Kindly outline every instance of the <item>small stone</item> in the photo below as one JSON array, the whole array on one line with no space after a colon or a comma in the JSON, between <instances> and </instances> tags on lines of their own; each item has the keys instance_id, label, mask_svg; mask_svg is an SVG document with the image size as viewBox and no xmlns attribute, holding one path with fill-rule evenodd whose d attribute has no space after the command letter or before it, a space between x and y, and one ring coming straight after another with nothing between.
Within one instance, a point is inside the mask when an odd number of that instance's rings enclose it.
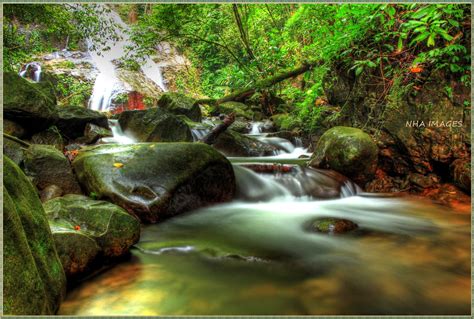
<instances>
[{"instance_id":1,"label":"small stone","mask_svg":"<svg viewBox=\"0 0 474 319\"><path fill-rule=\"evenodd\" d=\"M312 223L312 228L318 232L332 234L339 234L346 233L355 229L358 228L358 225L351 221L345 219L331 218L323 218L317 220Z\"/></svg>"},{"instance_id":2,"label":"small stone","mask_svg":"<svg viewBox=\"0 0 474 319\"><path fill-rule=\"evenodd\" d=\"M59 186L52 184L50 185L49 185L40 192L40 196L41 200L43 203L49 200L54 198L59 197L63 194L63 192Z\"/></svg>"}]
</instances>

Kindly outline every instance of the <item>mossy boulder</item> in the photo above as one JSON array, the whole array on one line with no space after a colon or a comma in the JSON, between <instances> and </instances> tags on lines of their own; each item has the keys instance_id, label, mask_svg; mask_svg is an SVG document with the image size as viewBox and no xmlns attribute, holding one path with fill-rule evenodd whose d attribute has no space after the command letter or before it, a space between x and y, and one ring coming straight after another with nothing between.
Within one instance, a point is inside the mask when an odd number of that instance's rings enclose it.
<instances>
[{"instance_id":1,"label":"mossy boulder","mask_svg":"<svg viewBox=\"0 0 474 319\"><path fill-rule=\"evenodd\" d=\"M361 130L356 128L339 126L326 131L319 140L309 165L316 168L327 168L332 169L350 178L354 181L363 185L374 176L377 164L378 149L375 143L370 136Z\"/></svg>"},{"instance_id":2,"label":"mossy boulder","mask_svg":"<svg viewBox=\"0 0 474 319\"><path fill-rule=\"evenodd\" d=\"M214 203L230 201L234 197L235 189L235 179L232 166L228 160L208 145L201 143L143 143L127 145L103 145L85 148L80 152L72 164L82 186L90 193L95 193L100 198L104 198L124 208L129 212L137 216L144 222L155 222L174 215Z\"/></svg>"},{"instance_id":3,"label":"mossy boulder","mask_svg":"<svg viewBox=\"0 0 474 319\"><path fill-rule=\"evenodd\" d=\"M67 195L63 197L55 198L44 203L44 208L48 218L59 255L67 275L75 275L86 271L99 253L101 257L116 257L121 256L128 252L131 246L138 241L140 234L140 222L121 207L105 201L96 200L80 195Z\"/></svg>"},{"instance_id":4,"label":"mossy boulder","mask_svg":"<svg viewBox=\"0 0 474 319\"><path fill-rule=\"evenodd\" d=\"M131 135L140 142L188 142L193 141L191 130L184 120L173 114L159 108L153 108L146 110L138 110L122 112L118 120L123 131Z\"/></svg>"},{"instance_id":5,"label":"mossy boulder","mask_svg":"<svg viewBox=\"0 0 474 319\"><path fill-rule=\"evenodd\" d=\"M3 76L4 93L3 98L3 110L4 118L15 122L21 125L31 132L37 132L47 128L52 122L57 115L56 102L54 95L48 90L43 89L39 84L31 82L21 77L17 74L13 72L6 72Z\"/></svg>"},{"instance_id":6,"label":"mossy boulder","mask_svg":"<svg viewBox=\"0 0 474 319\"><path fill-rule=\"evenodd\" d=\"M249 133L250 129L250 125L249 122L238 119L236 119L229 127L229 129L231 129L236 132L240 133L245 134Z\"/></svg>"},{"instance_id":7,"label":"mossy boulder","mask_svg":"<svg viewBox=\"0 0 474 319\"><path fill-rule=\"evenodd\" d=\"M225 102L218 105L214 107L210 114L212 114L216 115L223 114L227 115L231 113L235 113L236 117L241 117L250 120L252 120L254 116L253 112L249 106L243 103L231 101L229 102Z\"/></svg>"},{"instance_id":8,"label":"mossy boulder","mask_svg":"<svg viewBox=\"0 0 474 319\"><path fill-rule=\"evenodd\" d=\"M56 313L65 294L66 278L59 258L55 248L54 243L44 211L33 185L29 181L21 169L8 158L4 156L3 161L4 184L3 223L4 262L3 275L3 310L5 315L52 315Z\"/></svg>"},{"instance_id":9,"label":"mossy boulder","mask_svg":"<svg viewBox=\"0 0 474 319\"><path fill-rule=\"evenodd\" d=\"M243 157L250 156L268 156L275 155L278 150L275 146L261 142L257 139L252 137L241 134L230 129L220 134L216 141L212 146L227 156Z\"/></svg>"},{"instance_id":10,"label":"mossy boulder","mask_svg":"<svg viewBox=\"0 0 474 319\"><path fill-rule=\"evenodd\" d=\"M14 163L20 167L23 167L23 164L25 156L26 151L28 147L25 145L21 144L17 141L7 138L3 137L3 154L9 157Z\"/></svg>"},{"instance_id":11,"label":"mossy boulder","mask_svg":"<svg viewBox=\"0 0 474 319\"><path fill-rule=\"evenodd\" d=\"M57 113L54 118L54 123L63 135L69 139L74 139L83 136L87 124L90 123L108 129L108 120L105 114L103 113L78 106L61 106L57 108Z\"/></svg>"},{"instance_id":12,"label":"mossy boulder","mask_svg":"<svg viewBox=\"0 0 474 319\"><path fill-rule=\"evenodd\" d=\"M59 131L56 126L52 126L47 129L47 130L34 134L31 138L31 142L34 144L52 145L53 146L57 149L61 151L63 150L64 146L64 141Z\"/></svg>"},{"instance_id":13,"label":"mossy boulder","mask_svg":"<svg viewBox=\"0 0 474 319\"><path fill-rule=\"evenodd\" d=\"M192 98L179 93L164 93L160 98L158 102L158 107L162 108L174 114L179 115L184 115L193 121L200 122L202 118L201 110L195 99Z\"/></svg>"},{"instance_id":14,"label":"mossy boulder","mask_svg":"<svg viewBox=\"0 0 474 319\"><path fill-rule=\"evenodd\" d=\"M56 185L60 187L64 194L81 194L81 190L73 172L70 164L67 158L58 150L54 147L49 145L37 145L33 144L25 152L24 166L26 174L32 178L33 182L40 191L51 185Z\"/></svg>"}]
</instances>

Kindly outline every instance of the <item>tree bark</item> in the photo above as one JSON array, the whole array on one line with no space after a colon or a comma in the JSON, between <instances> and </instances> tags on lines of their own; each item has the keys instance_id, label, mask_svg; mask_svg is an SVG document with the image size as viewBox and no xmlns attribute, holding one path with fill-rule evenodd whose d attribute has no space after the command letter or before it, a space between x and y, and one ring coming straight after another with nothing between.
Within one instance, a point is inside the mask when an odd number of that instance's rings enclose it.
<instances>
[{"instance_id":1,"label":"tree bark","mask_svg":"<svg viewBox=\"0 0 474 319\"><path fill-rule=\"evenodd\" d=\"M232 113L228 115L227 115L224 120L222 124L220 124L217 126L209 133L200 140L200 141L209 145L211 145L215 143L220 134L227 130L228 127L234 123L235 119L235 115L236 114Z\"/></svg>"},{"instance_id":2,"label":"tree bark","mask_svg":"<svg viewBox=\"0 0 474 319\"><path fill-rule=\"evenodd\" d=\"M252 87L239 90L232 93L217 100L213 99L206 99L198 100L197 103L204 103L219 104L230 101L241 101L250 96L258 90L272 86L289 78L297 76L306 72L310 70L314 67L320 64L320 62L310 62L302 65L292 70L285 72L283 72L258 82Z\"/></svg>"}]
</instances>

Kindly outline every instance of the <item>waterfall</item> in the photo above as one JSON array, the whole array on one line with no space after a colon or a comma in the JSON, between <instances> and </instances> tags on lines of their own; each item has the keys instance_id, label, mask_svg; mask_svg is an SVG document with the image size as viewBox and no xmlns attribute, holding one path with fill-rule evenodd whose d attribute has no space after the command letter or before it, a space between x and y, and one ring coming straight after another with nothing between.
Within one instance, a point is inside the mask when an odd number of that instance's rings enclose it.
<instances>
[{"instance_id":1,"label":"waterfall","mask_svg":"<svg viewBox=\"0 0 474 319\"><path fill-rule=\"evenodd\" d=\"M26 64L19 73L20 76L23 77L29 78L35 82L39 82L41 78L41 70L42 72L41 65L37 62L32 62L27 64Z\"/></svg>"},{"instance_id":2,"label":"waterfall","mask_svg":"<svg viewBox=\"0 0 474 319\"><path fill-rule=\"evenodd\" d=\"M128 136L123 132L118 120L113 119L109 119L109 127L111 128L113 135L113 137L103 138L102 141L104 143L108 143L127 144L131 144L136 143L136 140Z\"/></svg>"},{"instance_id":3,"label":"waterfall","mask_svg":"<svg viewBox=\"0 0 474 319\"><path fill-rule=\"evenodd\" d=\"M118 40L109 44L110 49L105 51L100 52L93 50L94 44L90 38L88 41L88 46L89 52L94 63L99 70L99 74L95 81L93 91L89 103L89 108L93 110L102 111L108 111L111 106L111 102L113 98L117 93L126 91L117 75L116 66L117 61L125 57L128 49L135 47L128 34L129 28L121 19L117 12L111 11L104 14L108 19L112 21L118 26L115 30ZM148 56L144 58L141 69L145 75L164 91L167 90L163 79L161 67Z\"/></svg>"}]
</instances>

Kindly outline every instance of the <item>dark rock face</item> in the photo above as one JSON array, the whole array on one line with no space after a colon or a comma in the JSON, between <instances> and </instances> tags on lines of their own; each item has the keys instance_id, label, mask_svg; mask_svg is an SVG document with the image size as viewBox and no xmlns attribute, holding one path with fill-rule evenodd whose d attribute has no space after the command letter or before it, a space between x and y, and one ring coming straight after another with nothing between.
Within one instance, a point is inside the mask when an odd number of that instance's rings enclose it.
<instances>
[{"instance_id":1,"label":"dark rock face","mask_svg":"<svg viewBox=\"0 0 474 319\"><path fill-rule=\"evenodd\" d=\"M434 174L443 182L455 182L454 176L450 170L452 163L458 159L465 160L470 159L470 109L464 105L470 101L470 92L469 88L440 71L429 71L423 79L418 79L417 90L405 84L394 84L384 99L383 86L372 85L368 75L363 74L357 78L344 71L344 67L335 66L325 79L324 89L330 103L342 107L337 121L322 123L326 129L344 122L345 126L362 127L371 134L376 141L379 149L378 166L391 181L390 183L378 183L377 190L384 184L391 189L417 189L421 186L414 181L419 179L408 178L410 172L427 176Z\"/></svg>"},{"instance_id":2,"label":"dark rock face","mask_svg":"<svg viewBox=\"0 0 474 319\"><path fill-rule=\"evenodd\" d=\"M31 139L32 143L35 144L51 145L55 147L57 149L61 151L63 150L64 146L64 141L60 133L56 127L55 126L51 126L51 127L44 131L34 134Z\"/></svg>"},{"instance_id":3,"label":"dark rock face","mask_svg":"<svg viewBox=\"0 0 474 319\"><path fill-rule=\"evenodd\" d=\"M457 159L451 164L450 168L451 176L454 182L454 184L469 194L471 193L471 164L469 159Z\"/></svg>"},{"instance_id":4,"label":"dark rock face","mask_svg":"<svg viewBox=\"0 0 474 319\"><path fill-rule=\"evenodd\" d=\"M97 194L99 198L106 198L112 202L124 208L130 213L139 217L141 221L153 223L174 215L214 203L230 201L234 197L235 191L235 179L232 166L228 160L208 145L201 143L145 143L130 145L107 145L85 148L73 162L73 166L81 184L88 192Z\"/></svg>"},{"instance_id":5,"label":"dark rock face","mask_svg":"<svg viewBox=\"0 0 474 319\"><path fill-rule=\"evenodd\" d=\"M181 119L177 116L159 108L151 108L153 109L134 111L126 111L121 113L119 119L119 123L123 131L132 135L140 142L189 142L193 141L191 131L186 122Z\"/></svg>"},{"instance_id":6,"label":"dark rock face","mask_svg":"<svg viewBox=\"0 0 474 319\"><path fill-rule=\"evenodd\" d=\"M56 251L54 243L44 211L35 189L21 170L8 158L4 156L4 209L3 213L4 245L3 309L5 315L52 315L56 313L65 294L66 282L65 275Z\"/></svg>"},{"instance_id":7,"label":"dark rock face","mask_svg":"<svg viewBox=\"0 0 474 319\"><path fill-rule=\"evenodd\" d=\"M212 146L227 156L234 156L238 157L247 156L270 156L275 154L279 150L274 146L263 143L256 139L249 136L243 135L230 129L220 134L216 141Z\"/></svg>"},{"instance_id":8,"label":"dark rock face","mask_svg":"<svg viewBox=\"0 0 474 319\"><path fill-rule=\"evenodd\" d=\"M102 138L113 137L113 134L111 129L102 127L99 126L91 123L87 123L84 132L84 136L76 140L76 142L81 142L87 144L93 144L97 142L98 140Z\"/></svg>"},{"instance_id":9,"label":"dark rock face","mask_svg":"<svg viewBox=\"0 0 474 319\"><path fill-rule=\"evenodd\" d=\"M199 106L194 99L178 93L164 93L161 97L158 102L158 107L162 108L166 110L171 113L178 115L185 115L191 120L196 122L200 122L202 118L201 111Z\"/></svg>"},{"instance_id":10,"label":"dark rock face","mask_svg":"<svg viewBox=\"0 0 474 319\"><path fill-rule=\"evenodd\" d=\"M140 235L140 223L136 218L130 215L122 208L109 202L94 200L82 195L67 195L44 202L44 208L49 221L59 256L67 276L74 276L79 275L89 270L96 257L116 257L124 255L138 240Z\"/></svg>"},{"instance_id":11,"label":"dark rock face","mask_svg":"<svg viewBox=\"0 0 474 319\"><path fill-rule=\"evenodd\" d=\"M363 185L374 176L377 165L377 147L369 135L359 129L348 127L334 127L323 134L317 145L309 165L316 168L330 168L342 174Z\"/></svg>"},{"instance_id":12,"label":"dark rock face","mask_svg":"<svg viewBox=\"0 0 474 319\"><path fill-rule=\"evenodd\" d=\"M3 121L3 132L18 138L21 138L25 136L26 132L25 128L24 128L19 124L13 121L12 121L5 119Z\"/></svg>"},{"instance_id":13,"label":"dark rock face","mask_svg":"<svg viewBox=\"0 0 474 319\"><path fill-rule=\"evenodd\" d=\"M57 107L57 113L54 119L54 123L62 133L64 135L69 139L74 139L83 136L86 126L89 123L108 129L108 122L107 118L104 113L99 112L81 107L75 106L63 106L61 107Z\"/></svg>"},{"instance_id":14,"label":"dark rock face","mask_svg":"<svg viewBox=\"0 0 474 319\"><path fill-rule=\"evenodd\" d=\"M81 189L73 173L69 162L62 153L52 146L46 145L33 145L26 149L24 163L26 174L32 178L34 183L40 191L51 185L56 185L61 189L63 194L81 194Z\"/></svg>"}]
</instances>

